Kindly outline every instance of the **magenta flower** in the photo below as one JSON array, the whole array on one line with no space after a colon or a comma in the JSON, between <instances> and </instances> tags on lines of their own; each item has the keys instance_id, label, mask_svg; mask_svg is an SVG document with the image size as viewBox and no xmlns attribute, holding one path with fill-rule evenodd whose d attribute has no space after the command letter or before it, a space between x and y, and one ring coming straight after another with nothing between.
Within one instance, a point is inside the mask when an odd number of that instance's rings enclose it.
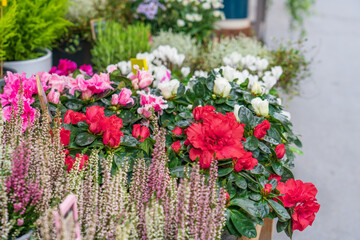
<instances>
[{"instance_id":1,"label":"magenta flower","mask_svg":"<svg viewBox=\"0 0 360 240\"><path fill-rule=\"evenodd\" d=\"M81 66L80 65L79 70L83 72L87 75L92 76L93 74L93 69L91 65L87 65L85 64Z\"/></svg>"},{"instance_id":2,"label":"magenta flower","mask_svg":"<svg viewBox=\"0 0 360 240\"><path fill-rule=\"evenodd\" d=\"M51 74L56 74L60 76L67 76L74 72L77 68L77 64L74 62L67 59L60 59L59 64L57 67L53 66L49 72Z\"/></svg>"}]
</instances>

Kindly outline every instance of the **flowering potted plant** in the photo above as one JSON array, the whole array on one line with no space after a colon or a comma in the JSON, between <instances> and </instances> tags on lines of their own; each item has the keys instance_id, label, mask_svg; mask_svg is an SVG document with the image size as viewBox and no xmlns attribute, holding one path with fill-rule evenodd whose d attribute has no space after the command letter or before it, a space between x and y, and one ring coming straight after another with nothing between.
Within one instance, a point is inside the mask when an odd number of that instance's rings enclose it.
<instances>
[{"instance_id":1,"label":"flowering potted plant","mask_svg":"<svg viewBox=\"0 0 360 240\"><path fill-rule=\"evenodd\" d=\"M32 1L28 0L20 1L8 0L8 7L4 7L4 17L1 21L0 26L0 31L6 34L2 41L3 51L0 56L5 60L4 67L15 69L18 72L26 72L30 75L42 71L49 71L52 65L51 51L47 48L51 48L55 40L61 36L65 32L66 28L70 23L63 18L66 11L67 4L66 0L57 1L51 0Z\"/></svg>"},{"instance_id":2,"label":"flowering potted plant","mask_svg":"<svg viewBox=\"0 0 360 240\"><path fill-rule=\"evenodd\" d=\"M129 3L130 7L133 11L135 16L134 21L138 19L139 20L151 24L153 33L156 33L160 30L167 30L171 29L175 32L184 32L190 34L200 40L206 41L206 39L211 33L214 28L214 23L218 20L224 18L224 13L218 9L223 7L222 0L211 1L207 0L202 2L196 0L186 1L179 1L173 0L169 1L157 0L145 1L141 0L137 0Z\"/></svg>"}]
</instances>

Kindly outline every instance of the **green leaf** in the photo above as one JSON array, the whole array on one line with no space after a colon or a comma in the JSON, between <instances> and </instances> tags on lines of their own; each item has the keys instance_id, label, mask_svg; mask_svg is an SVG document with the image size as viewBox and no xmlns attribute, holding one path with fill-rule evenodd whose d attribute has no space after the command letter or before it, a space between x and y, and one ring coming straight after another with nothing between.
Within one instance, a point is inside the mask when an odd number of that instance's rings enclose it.
<instances>
[{"instance_id":1,"label":"green leaf","mask_svg":"<svg viewBox=\"0 0 360 240\"><path fill-rule=\"evenodd\" d=\"M193 114L189 112L182 112L178 115L181 117L185 119L192 119L193 118Z\"/></svg>"},{"instance_id":2,"label":"green leaf","mask_svg":"<svg viewBox=\"0 0 360 240\"><path fill-rule=\"evenodd\" d=\"M237 206L239 207L252 216L257 217L258 215L257 209L255 205L255 202L249 199L245 198L233 198L235 199L231 199L230 204L233 206Z\"/></svg>"},{"instance_id":3,"label":"green leaf","mask_svg":"<svg viewBox=\"0 0 360 240\"><path fill-rule=\"evenodd\" d=\"M279 162L272 161L271 164L272 168L277 175L281 176L283 173L283 167L281 163Z\"/></svg>"},{"instance_id":4,"label":"green leaf","mask_svg":"<svg viewBox=\"0 0 360 240\"><path fill-rule=\"evenodd\" d=\"M270 208L267 202L265 201L260 201L256 203L257 208L258 210L259 216L262 220L263 219L268 216L268 215L270 212Z\"/></svg>"},{"instance_id":5,"label":"green leaf","mask_svg":"<svg viewBox=\"0 0 360 240\"><path fill-rule=\"evenodd\" d=\"M270 205L276 213L278 216L280 220L285 221L289 220L290 218L290 216L286 209L280 204L279 203L272 200L267 200Z\"/></svg>"},{"instance_id":6,"label":"green leaf","mask_svg":"<svg viewBox=\"0 0 360 240\"><path fill-rule=\"evenodd\" d=\"M296 148L292 146L290 146L290 150L293 152L298 153L296 154L303 155L304 154L302 150L301 152L301 150Z\"/></svg>"},{"instance_id":7,"label":"green leaf","mask_svg":"<svg viewBox=\"0 0 360 240\"><path fill-rule=\"evenodd\" d=\"M238 116L239 116L240 121L246 125L250 125L250 127L254 119L252 112L247 108L244 106L240 106L239 112Z\"/></svg>"},{"instance_id":8,"label":"green leaf","mask_svg":"<svg viewBox=\"0 0 360 240\"><path fill-rule=\"evenodd\" d=\"M270 136L265 135L263 138L263 140L274 145L278 145L281 143L275 139L270 137Z\"/></svg>"},{"instance_id":9,"label":"green leaf","mask_svg":"<svg viewBox=\"0 0 360 240\"><path fill-rule=\"evenodd\" d=\"M252 221L249 219L242 213L241 212L234 209L231 210L230 218L236 230L244 236L250 238L254 238L257 236L257 232L255 227Z\"/></svg>"},{"instance_id":10,"label":"green leaf","mask_svg":"<svg viewBox=\"0 0 360 240\"><path fill-rule=\"evenodd\" d=\"M82 109L81 108L84 106L82 104L77 101L79 100L70 100L66 102L65 105L68 109L70 109L74 111L78 111Z\"/></svg>"},{"instance_id":11,"label":"green leaf","mask_svg":"<svg viewBox=\"0 0 360 240\"><path fill-rule=\"evenodd\" d=\"M94 142L96 138L97 137L91 134L86 132L83 132L81 133L76 136L75 143L80 146L83 146L81 147L87 146Z\"/></svg>"},{"instance_id":12,"label":"green leaf","mask_svg":"<svg viewBox=\"0 0 360 240\"><path fill-rule=\"evenodd\" d=\"M218 173L218 177L223 177L229 174L233 171L233 168L223 168L219 170Z\"/></svg>"},{"instance_id":13,"label":"green leaf","mask_svg":"<svg viewBox=\"0 0 360 240\"><path fill-rule=\"evenodd\" d=\"M235 181L236 186L237 186L241 189L246 189L247 187L247 183L244 177L240 176L238 173L234 173Z\"/></svg>"},{"instance_id":14,"label":"green leaf","mask_svg":"<svg viewBox=\"0 0 360 240\"><path fill-rule=\"evenodd\" d=\"M138 143L137 139L135 139L135 138L131 136L126 135L122 137L121 138L121 145L124 146L133 147L137 145Z\"/></svg>"},{"instance_id":15,"label":"green leaf","mask_svg":"<svg viewBox=\"0 0 360 240\"><path fill-rule=\"evenodd\" d=\"M278 221L276 227L278 233L284 231L287 227L289 225L289 221L281 222L283 221Z\"/></svg>"},{"instance_id":16,"label":"green leaf","mask_svg":"<svg viewBox=\"0 0 360 240\"><path fill-rule=\"evenodd\" d=\"M178 178L182 178L184 174L185 166L179 166L175 167L174 169L172 169L170 173L171 173L171 175Z\"/></svg>"},{"instance_id":17,"label":"green leaf","mask_svg":"<svg viewBox=\"0 0 360 240\"><path fill-rule=\"evenodd\" d=\"M268 146L267 148L267 145L260 141L259 144L259 148L264 152L268 154L271 154L271 150L270 150Z\"/></svg>"},{"instance_id":18,"label":"green leaf","mask_svg":"<svg viewBox=\"0 0 360 240\"><path fill-rule=\"evenodd\" d=\"M143 150L148 154L150 153L151 150L152 152L153 147L153 143L151 138L149 137L147 138L140 144L140 148Z\"/></svg>"},{"instance_id":19,"label":"green leaf","mask_svg":"<svg viewBox=\"0 0 360 240\"><path fill-rule=\"evenodd\" d=\"M252 136L248 137L245 143L244 144L244 145L248 150L253 151L257 149L259 145L259 141L256 137Z\"/></svg>"},{"instance_id":20,"label":"green leaf","mask_svg":"<svg viewBox=\"0 0 360 240\"><path fill-rule=\"evenodd\" d=\"M202 98L205 96L205 88L203 84L199 82L197 83L193 86L193 90L195 94L196 97L201 99Z\"/></svg>"},{"instance_id":21,"label":"green leaf","mask_svg":"<svg viewBox=\"0 0 360 240\"><path fill-rule=\"evenodd\" d=\"M181 128L190 126L192 124L188 121L184 120L180 121L179 121L175 123L176 126L181 127Z\"/></svg>"}]
</instances>

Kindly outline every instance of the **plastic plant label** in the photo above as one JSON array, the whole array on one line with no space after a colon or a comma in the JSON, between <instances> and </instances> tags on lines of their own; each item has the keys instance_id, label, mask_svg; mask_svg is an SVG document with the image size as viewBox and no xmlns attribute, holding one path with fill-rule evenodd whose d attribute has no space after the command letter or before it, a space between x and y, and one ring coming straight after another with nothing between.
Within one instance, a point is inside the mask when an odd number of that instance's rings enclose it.
<instances>
[{"instance_id":1,"label":"plastic plant label","mask_svg":"<svg viewBox=\"0 0 360 240\"><path fill-rule=\"evenodd\" d=\"M131 58L130 61L131 61L132 71L135 76L137 73L137 69L133 67L137 65L139 70L143 70L147 71L148 69L147 63L146 59L141 59Z\"/></svg>"},{"instance_id":2,"label":"plastic plant label","mask_svg":"<svg viewBox=\"0 0 360 240\"><path fill-rule=\"evenodd\" d=\"M5 7L6 5L7 7L7 0L1 0L1 5Z\"/></svg>"}]
</instances>

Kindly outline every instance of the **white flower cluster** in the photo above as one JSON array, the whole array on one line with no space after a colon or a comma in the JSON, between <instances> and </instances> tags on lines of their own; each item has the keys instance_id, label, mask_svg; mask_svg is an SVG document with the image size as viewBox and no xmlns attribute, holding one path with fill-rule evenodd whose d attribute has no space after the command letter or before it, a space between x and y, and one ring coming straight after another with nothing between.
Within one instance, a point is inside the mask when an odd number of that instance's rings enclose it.
<instances>
[{"instance_id":1,"label":"white flower cluster","mask_svg":"<svg viewBox=\"0 0 360 240\"><path fill-rule=\"evenodd\" d=\"M192 14L187 14L185 15L185 19L190 22L198 22L202 21L203 17L202 15L195 13L190 13Z\"/></svg>"},{"instance_id":2,"label":"white flower cluster","mask_svg":"<svg viewBox=\"0 0 360 240\"><path fill-rule=\"evenodd\" d=\"M264 70L268 67L269 63L267 59L258 57L257 56L247 55L244 58L240 53L236 52L234 52L231 54L223 58L223 63L226 65L236 68L240 67L247 68L252 71L262 71Z\"/></svg>"}]
</instances>

